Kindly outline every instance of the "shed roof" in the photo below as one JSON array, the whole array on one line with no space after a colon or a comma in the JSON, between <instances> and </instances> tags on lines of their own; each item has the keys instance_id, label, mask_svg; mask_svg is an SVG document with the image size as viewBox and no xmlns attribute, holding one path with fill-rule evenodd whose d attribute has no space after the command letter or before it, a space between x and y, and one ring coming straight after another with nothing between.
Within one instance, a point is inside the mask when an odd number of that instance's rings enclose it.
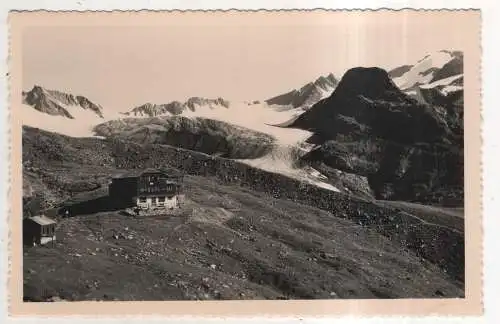
<instances>
[{"instance_id":1,"label":"shed roof","mask_svg":"<svg viewBox=\"0 0 500 324\"><path fill-rule=\"evenodd\" d=\"M39 216L35 216L28 218L31 220L43 226L43 225L47 225L56 224L56 221L44 215L37 215Z\"/></svg>"},{"instance_id":2,"label":"shed roof","mask_svg":"<svg viewBox=\"0 0 500 324\"><path fill-rule=\"evenodd\" d=\"M130 170L128 171L113 177L113 179L128 178L136 178L141 176L145 174L157 173L161 173L164 175L171 177L178 177L183 176L181 172L175 169L171 168L157 168L159 169L152 168L149 168L145 169L138 169Z\"/></svg>"}]
</instances>

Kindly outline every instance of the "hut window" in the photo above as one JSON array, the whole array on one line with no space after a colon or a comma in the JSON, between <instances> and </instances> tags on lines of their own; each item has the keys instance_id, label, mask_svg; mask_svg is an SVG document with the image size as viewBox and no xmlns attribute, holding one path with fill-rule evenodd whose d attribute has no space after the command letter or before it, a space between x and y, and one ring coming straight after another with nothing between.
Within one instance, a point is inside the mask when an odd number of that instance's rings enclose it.
<instances>
[{"instance_id":1,"label":"hut window","mask_svg":"<svg viewBox=\"0 0 500 324\"><path fill-rule=\"evenodd\" d=\"M140 197L139 200L141 203L145 203L147 201L146 197Z\"/></svg>"}]
</instances>

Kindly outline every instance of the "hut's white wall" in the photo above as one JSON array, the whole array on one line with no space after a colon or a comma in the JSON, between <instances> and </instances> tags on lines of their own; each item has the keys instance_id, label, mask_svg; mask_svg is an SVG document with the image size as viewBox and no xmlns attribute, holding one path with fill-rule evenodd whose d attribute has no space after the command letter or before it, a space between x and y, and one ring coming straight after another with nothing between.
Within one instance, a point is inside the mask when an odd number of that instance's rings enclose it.
<instances>
[{"instance_id":1,"label":"hut's white wall","mask_svg":"<svg viewBox=\"0 0 500 324\"><path fill-rule=\"evenodd\" d=\"M144 209L156 207L174 208L178 207L178 202L177 195L173 195L175 196L169 198L169 197L162 196L158 197L146 197L145 199L140 197L137 197L136 201L136 205L141 208L146 208Z\"/></svg>"},{"instance_id":2,"label":"hut's white wall","mask_svg":"<svg viewBox=\"0 0 500 324\"><path fill-rule=\"evenodd\" d=\"M178 205L177 197L176 195L170 198L166 197L165 202L165 207L168 208L176 208Z\"/></svg>"},{"instance_id":3,"label":"hut's white wall","mask_svg":"<svg viewBox=\"0 0 500 324\"><path fill-rule=\"evenodd\" d=\"M40 242L41 245L43 245L56 240L56 236L55 235L53 236L41 237Z\"/></svg>"}]
</instances>

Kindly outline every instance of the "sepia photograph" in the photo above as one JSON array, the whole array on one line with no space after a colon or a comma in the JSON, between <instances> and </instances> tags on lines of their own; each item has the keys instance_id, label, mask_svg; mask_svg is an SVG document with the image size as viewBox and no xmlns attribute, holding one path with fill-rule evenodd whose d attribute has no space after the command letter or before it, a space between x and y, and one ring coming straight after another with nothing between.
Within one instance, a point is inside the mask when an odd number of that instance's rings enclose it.
<instances>
[{"instance_id":1,"label":"sepia photograph","mask_svg":"<svg viewBox=\"0 0 500 324\"><path fill-rule=\"evenodd\" d=\"M465 101L469 83L480 66L464 67L477 62L467 42L477 39L477 12L440 13L422 12L323 12L317 18L299 11L291 13L165 13L163 17L134 23L133 17L107 21L105 17L48 13L43 20L20 14L26 23L17 30L18 91L11 91L13 114L17 115L22 146L18 147L22 177L22 213L11 217L22 219L18 241L21 251L22 302L132 301L436 299L466 299L466 218L480 218L479 210L467 211L466 114L480 114L476 101Z\"/></svg>"}]
</instances>

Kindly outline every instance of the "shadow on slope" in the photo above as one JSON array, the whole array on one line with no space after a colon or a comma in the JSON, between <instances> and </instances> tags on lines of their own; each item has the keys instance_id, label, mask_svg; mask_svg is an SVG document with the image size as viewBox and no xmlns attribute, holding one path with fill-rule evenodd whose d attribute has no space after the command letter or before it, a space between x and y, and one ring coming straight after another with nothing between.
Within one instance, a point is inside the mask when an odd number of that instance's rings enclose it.
<instances>
[{"instance_id":1,"label":"shadow on slope","mask_svg":"<svg viewBox=\"0 0 500 324\"><path fill-rule=\"evenodd\" d=\"M122 203L118 204L112 200L109 196L101 196L93 199L76 202L65 202L62 207L59 208L59 214L64 215L67 210L70 217L78 216L79 215L94 214L103 212L107 212L118 211L128 207L132 207L132 204L124 204Z\"/></svg>"}]
</instances>

